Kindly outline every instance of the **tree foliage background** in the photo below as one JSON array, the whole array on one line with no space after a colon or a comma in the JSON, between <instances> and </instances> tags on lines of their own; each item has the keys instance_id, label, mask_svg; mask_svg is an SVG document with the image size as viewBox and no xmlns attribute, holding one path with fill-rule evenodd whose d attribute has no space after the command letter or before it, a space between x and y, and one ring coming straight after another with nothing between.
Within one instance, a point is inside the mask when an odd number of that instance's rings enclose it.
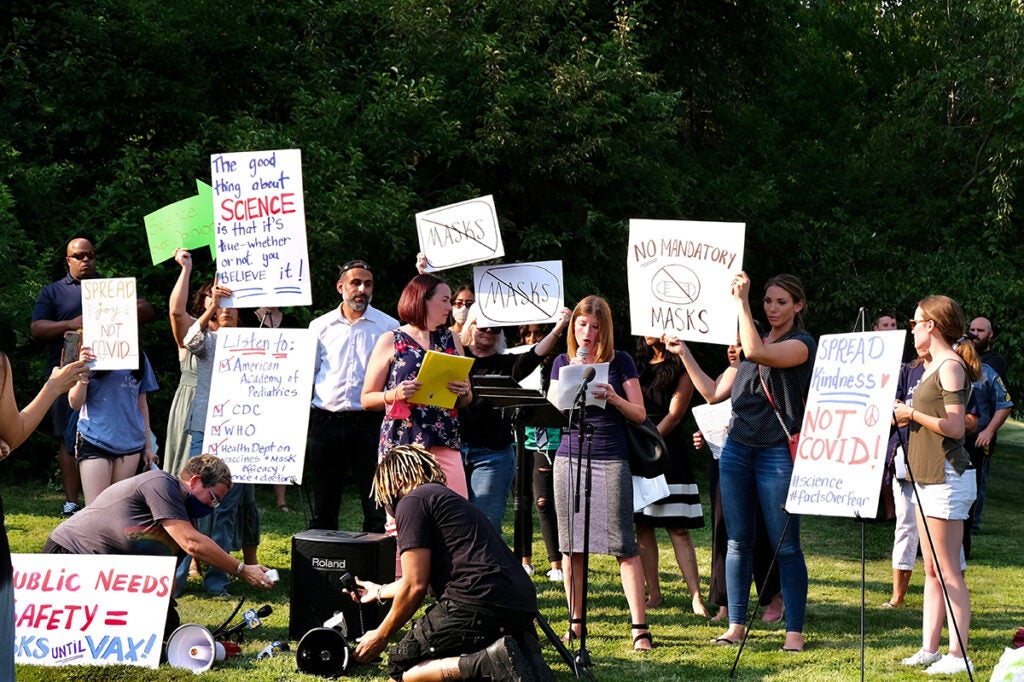
<instances>
[{"instance_id":1,"label":"tree foliage background","mask_svg":"<svg viewBox=\"0 0 1024 682\"><path fill-rule=\"evenodd\" d=\"M558 258L564 261L568 301L600 292L618 311L620 347L628 348L624 251L629 217L740 221L747 223L746 267L756 284L782 270L801 275L809 292L812 333L850 332L860 311L894 310L904 320L924 294L944 293L997 322L999 347L1011 360L1011 384L1022 386L1021 264L1024 253L1016 195L1022 176L1024 4L1019 0L793 1L369 0L270 2L263 0L82 0L41 3L12 0L0 16L0 344L12 357L21 401L39 387L44 355L27 336L32 307L40 287L62 275L65 242L82 235L97 243L103 276L137 276L142 294L161 310L160 321L143 329L143 343L159 371L162 387L151 408L159 434L178 374L165 311L177 265L150 265L142 216L194 193L194 180L209 180L209 155L220 151L301 148L315 306L297 313L306 319L336 304L336 265L357 256L375 263L379 306L389 310L414 269L415 212L484 194L494 194L509 262ZM445 273L454 284L469 280L467 269ZM213 266L196 255L206 276ZM722 348L701 349L716 359Z\"/></svg>"}]
</instances>

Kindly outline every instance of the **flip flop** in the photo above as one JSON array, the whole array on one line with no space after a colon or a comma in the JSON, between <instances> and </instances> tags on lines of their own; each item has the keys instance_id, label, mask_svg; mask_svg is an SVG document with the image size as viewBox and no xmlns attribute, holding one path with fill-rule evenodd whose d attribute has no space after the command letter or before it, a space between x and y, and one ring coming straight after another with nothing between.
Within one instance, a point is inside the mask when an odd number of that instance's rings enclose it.
<instances>
[{"instance_id":1,"label":"flip flop","mask_svg":"<svg viewBox=\"0 0 1024 682\"><path fill-rule=\"evenodd\" d=\"M721 646L735 646L740 643L736 641L725 637L717 637L709 641L712 643Z\"/></svg>"}]
</instances>

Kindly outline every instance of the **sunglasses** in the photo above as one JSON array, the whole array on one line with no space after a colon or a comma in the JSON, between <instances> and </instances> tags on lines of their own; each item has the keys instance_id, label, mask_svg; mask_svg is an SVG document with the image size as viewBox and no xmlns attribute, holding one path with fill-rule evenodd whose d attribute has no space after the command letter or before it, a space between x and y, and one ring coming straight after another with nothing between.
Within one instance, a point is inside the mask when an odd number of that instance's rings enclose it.
<instances>
[{"instance_id":1,"label":"sunglasses","mask_svg":"<svg viewBox=\"0 0 1024 682\"><path fill-rule=\"evenodd\" d=\"M457 308L466 307L470 307L476 302L473 300L457 300L452 303L453 307Z\"/></svg>"},{"instance_id":2,"label":"sunglasses","mask_svg":"<svg viewBox=\"0 0 1024 682\"><path fill-rule=\"evenodd\" d=\"M931 320L925 319L917 320L913 319L909 319L909 326L911 330L914 330L917 324L926 322Z\"/></svg>"},{"instance_id":3,"label":"sunglasses","mask_svg":"<svg viewBox=\"0 0 1024 682\"><path fill-rule=\"evenodd\" d=\"M210 502L208 506L212 508L216 508L220 506L221 501L213 492L213 488L207 488L210 494Z\"/></svg>"},{"instance_id":4,"label":"sunglasses","mask_svg":"<svg viewBox=\"0 0 1024 682\"><path fill-rule=\"evenodd\" d=\"M86 251L84 252L80 252L72 253L69 257L79 261L84 260L93 260L97 257L94 251Z\"/></svg>"},{"instance_id":5,"label":"sunglasses","mask_svg":"<svg viewBox=\"0 0 1024 682\"><path fill-rule=\"evenodd\" d=\"M501 329L500 327L477 327L477 331L484 332L494 334L500 333Z\"/></svg>"}]
</instances>

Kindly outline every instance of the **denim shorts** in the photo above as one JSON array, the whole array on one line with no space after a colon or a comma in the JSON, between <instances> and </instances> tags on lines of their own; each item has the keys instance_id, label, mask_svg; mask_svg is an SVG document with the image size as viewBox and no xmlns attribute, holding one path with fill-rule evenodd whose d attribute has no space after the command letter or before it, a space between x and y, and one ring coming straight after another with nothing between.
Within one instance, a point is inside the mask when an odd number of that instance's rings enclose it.
<instances>
[{"instance_id":1,"label":"denim shorts","mask_svg":"<svg viewBox=\"0 0 1024 682\"><path fill-rule=\"evenodd\" d=\"M966 470L959 475L947 461L945 468L945 482L933 484L916 484L918 494L912 499L915 505L920 504L922 513L927 517L951 520L966 520L969 516L970 509L977 496L977 487L976 474L973 468Z\"/></svg>"},{"instance_id":2,"label":"denim shorts","mask_svg":"<svg viewBox=\"0 0 1024 682\"><path fill-rule=\"evenodd\" d=\"M105 449L89 441L79 432L76 436L74 455L78 462L89 459L108 459L113 460L142 454L142 449L133 452L123 453L115 453Z\"/></svg>"}]
</instances>

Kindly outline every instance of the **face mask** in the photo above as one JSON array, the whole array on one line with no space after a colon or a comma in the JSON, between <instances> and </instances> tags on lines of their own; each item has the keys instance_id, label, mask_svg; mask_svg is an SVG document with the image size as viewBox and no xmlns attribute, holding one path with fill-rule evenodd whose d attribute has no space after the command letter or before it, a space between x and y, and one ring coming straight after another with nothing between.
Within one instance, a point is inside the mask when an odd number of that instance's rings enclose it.
<instances>
[{"instance_id":1,"label":"face mask","mask_svg":"<svg viewBox=\"0 0 1024 682\"><path fill-rule=\"evenodd\" d=\"M452 315L456 323L460 324L460 325L464 324L468 316L469 308L465 306L460 307L452 309Z\"/></svg>"},{"instance_id":2,"label":"face mask","mask_svg":"<svg viewBox=\"0 0 1024 682\"><path fill-rule=\"evenodd\" d=\"M214 511L213 508L203 503L190 493L187 493L185 501L187 510L191 518L199 519L209 515Z\"/></svg>"}]
</instances>

